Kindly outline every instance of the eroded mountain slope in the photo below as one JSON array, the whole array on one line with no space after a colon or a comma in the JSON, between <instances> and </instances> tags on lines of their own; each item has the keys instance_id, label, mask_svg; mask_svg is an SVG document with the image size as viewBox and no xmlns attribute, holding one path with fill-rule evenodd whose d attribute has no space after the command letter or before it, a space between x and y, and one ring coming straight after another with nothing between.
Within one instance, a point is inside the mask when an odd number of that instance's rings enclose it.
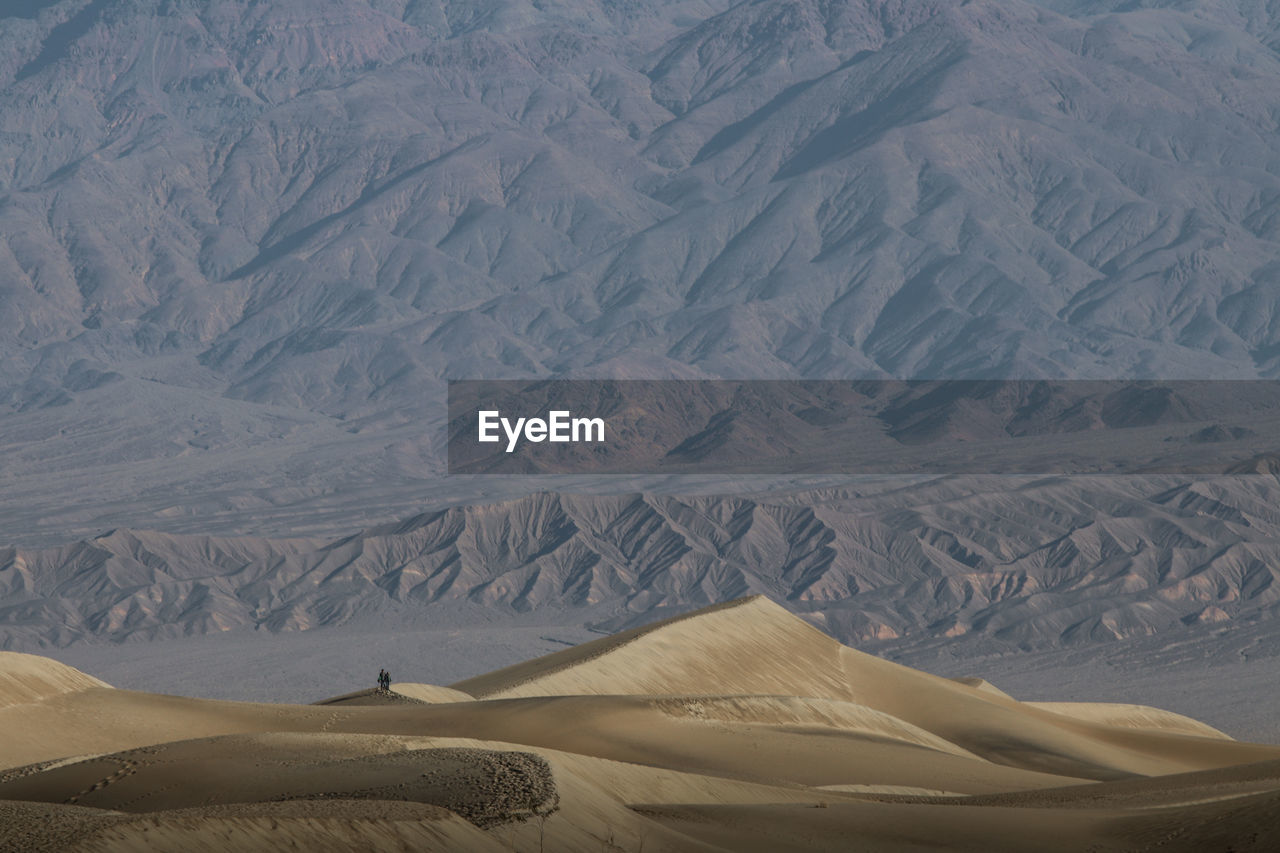
<instances>
[{"instance_id":1,"label":"eroded mountain slope","mask_svg":"<svg viewBox=\"0 0 1280 853\"><path fill-rule=\"evenodd\" d=\"M1280 206L1275 11L1266 5L979 2L872 0L686 0L641 4L470 2L172 3L155 0L62 0L6 6L0 27L0 357L4 471L15 482L15 514L36 503L70 529L121 474L114 463L130 459L139 513L192 511L210 518L249 491L264 506L298 505L336 490L408 485L439 470L435 417L441 378L562 374L640 376L1275 376L1280 343L1276 257Z\"/></svg>"},{"instance_id":2,"label":"eroded mountain slope","mask_svg":"<svg viewBox=\"0 0 1280 853\"><path fill-rule=\"evenodd\" d=\"M61 548L0 551L0 632L11 648L96 639L151 638L255 629L277 632L362 622L402 626L526 618L621 628L660 616L749 594L767 594L848 643L894 642L898 646L968 642L993 650L1047 648L1159 635L1170 637L1262 625L1277 612L1278 515L1274 478L1258 476L1187 481L1175 478L945 479L901 489L888 484L757 497L600 496L541 493L517 500L436 510L335 540L220 538L121 530Z\"/></svg>"}]
</instances>

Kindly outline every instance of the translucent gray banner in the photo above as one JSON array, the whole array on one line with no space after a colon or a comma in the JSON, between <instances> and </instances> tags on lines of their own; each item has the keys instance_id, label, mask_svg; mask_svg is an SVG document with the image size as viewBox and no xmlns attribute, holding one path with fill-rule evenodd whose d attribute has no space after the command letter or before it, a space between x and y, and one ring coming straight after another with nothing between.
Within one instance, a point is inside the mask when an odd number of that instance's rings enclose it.
<instances>
[{"instance_id":1,"label":"translucent gray banner","mask_svg":"<svg viewBox=\"0 0 1280 853\"><path fill-rule=\"evenodd\" d=\"M449 382L449 473L454 474L887 474L1278 473L1280 465L1280 381L1076 381L890 380L830 381L466 380Z\"/></svg>"}]
</instances>

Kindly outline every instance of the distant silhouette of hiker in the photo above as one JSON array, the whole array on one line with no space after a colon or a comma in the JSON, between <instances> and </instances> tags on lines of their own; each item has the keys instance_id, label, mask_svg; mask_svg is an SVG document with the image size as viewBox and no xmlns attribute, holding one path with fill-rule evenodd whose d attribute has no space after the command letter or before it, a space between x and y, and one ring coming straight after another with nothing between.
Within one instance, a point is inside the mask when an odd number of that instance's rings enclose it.
<instances>
[{"instance_id":1,"label":"distant silhouette of hiker","mask_svg":"<svg viewBox=\"0 0 1280 853\"><path fill-rule=\"evenodd\" d=\"M380 669L378 677L378 689L383 690L389 689L389 677L385 669Z\"/></svg>"},{"instance_id":2,"label":"distant silhouette of hiker","mask_svg":"<svg viewBox=\"0 0 1280 853\"><path fill-rule=\"evenodd\" d=\"M384 690L390 692L391 677L389 672L384 672Z\"/></svg>"}]
</instances>

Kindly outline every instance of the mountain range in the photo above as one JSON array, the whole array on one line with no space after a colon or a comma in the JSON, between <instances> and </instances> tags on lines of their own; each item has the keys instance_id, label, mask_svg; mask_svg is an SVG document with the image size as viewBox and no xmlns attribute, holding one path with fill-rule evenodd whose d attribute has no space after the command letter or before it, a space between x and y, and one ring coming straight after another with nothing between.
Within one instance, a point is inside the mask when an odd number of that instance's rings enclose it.
<instances>
[{"instance_id":1,"label":"mountain range","mask_svg":"<svg viewBox=\"0 0 1280 853\"><path fill-rule=\"evenodd\" d=\"M1272 478L999 481L853 482L817 491L721 483L722 497L672 496L629 481L590 486L595 495L520 493L561 486L443 478L444 379L552 377L1280 379L1280 5L1273 0L973 0L323 0L11 0L0 5L0 531L10 544L0 568L5 645L261 627L284 630L465 601L509 611L586 607L603 622L762 591L847 639L974 634L1016 644L1130 636L1214 619L1263 619L1273 611L1276 488ZM1237 427L1205 426L1209 443Z\"/></svg>"},{"instance_id":2,"label":"mountain range","mask_svg":"<svg viewBox=\"0 0 1280 853\"><path fill-rule=\"evenodd\" d=\"M151 514L211 493L210 477L240 492L267 489L270 504L335 490L373 468L376 482L409 484L440 473L442 379L540 376L1274 378L1279 370L1280 32L1275 3L946 2L942 0L677 0L673 2L281 2L145 0L23 0L0 9L0 389L3 466L25 506L59 493L100 494L126 460ZM46 475L91 469L71 484Z\"/></svg>"},{"instance_id":3,"label":"mountain range","mask_svg":"<svg viewBox=\"0 0 1280 853\"><path fill-rule=\"evenodd\" d=\"M908 487L890 484L751 498L541 493L505 502L440 509L336 540L231 538L120 530L59 548L6 550L0 553L0 648L26 648L98 640L139 640L236 631L292 632L329 625L456 625L470 614L484 622L521 619L615 630L671 613L748 594L764 594L845 641L902 654L942 641L975 652L1052 649L1229 626L1244 632L1280 615L1280 514L1274 477L1255 476L1184 481L1149 478L941 479Z\"/></svg>"}]
</instances>

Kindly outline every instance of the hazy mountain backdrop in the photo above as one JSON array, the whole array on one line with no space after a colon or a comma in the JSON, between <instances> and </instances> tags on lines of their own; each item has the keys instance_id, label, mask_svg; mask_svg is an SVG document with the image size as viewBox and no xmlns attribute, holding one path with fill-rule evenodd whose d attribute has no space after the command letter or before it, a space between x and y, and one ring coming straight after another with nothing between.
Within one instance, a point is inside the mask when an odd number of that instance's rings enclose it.
<instances>
[{"instance_id":1,"label":"hazy mountain backdrop","mask_svg":"<svg viewBox=\"0 0 1280 853\"><path fill-rule=\"evenodd\" d=\"M670 0L0 0L0 541L38 546L93 535L107 525L227 534L330 531L306 542L182 539L120 533L59 549L11 551L0 566L7 636L36 640L326 623L359 610L458 598L512 608L616 602L634 612L761 591L823 612L845 639L922 630L1005 632L1004 636L1104 637L1272 610L1276 481L1055 481L1024 491L942 484L919 488L893 510L819 496L798 500L531 497L493 508L444 510L334 543L336 532L509 488L442 479L443 379L526 376L1280 378L1280 3L1273 0L1056 0ZM940 517L934 487L968 495Z\"/></svg>"}]
</instances>

